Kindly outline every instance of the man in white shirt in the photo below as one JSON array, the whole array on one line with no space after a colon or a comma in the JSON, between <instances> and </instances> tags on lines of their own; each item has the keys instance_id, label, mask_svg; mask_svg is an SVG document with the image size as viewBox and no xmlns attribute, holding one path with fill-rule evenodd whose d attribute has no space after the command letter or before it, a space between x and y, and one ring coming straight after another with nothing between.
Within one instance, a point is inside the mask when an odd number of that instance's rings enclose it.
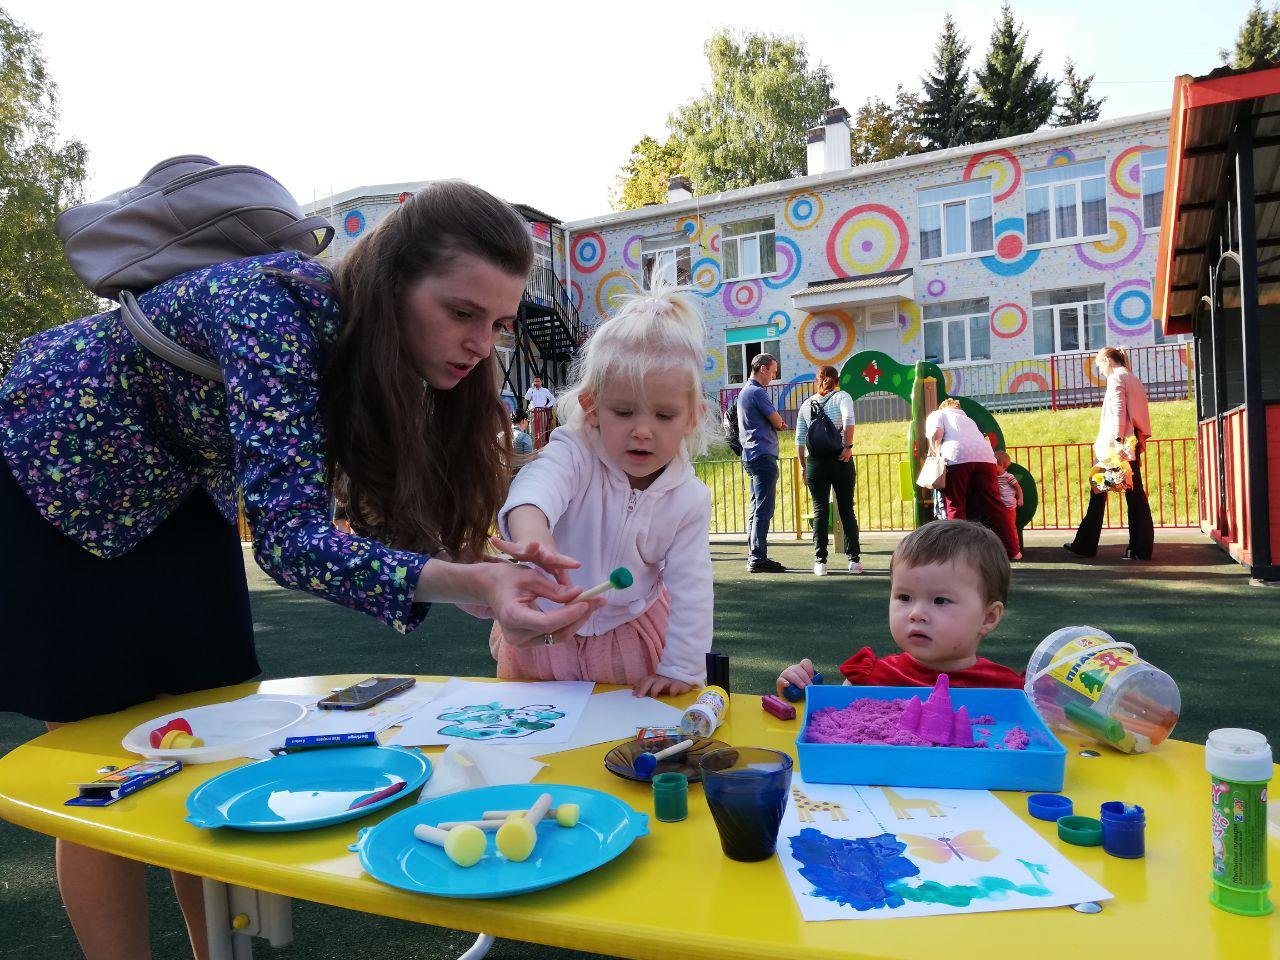
<instances>
[{"instance_id":1,"label":"man in white shirt","mask_svg":"<svg viewBox=\"0 0 1280 960\"><path fill-rule=\"evenodd\" d=\"M542 377L534 376L531 388L523 395L531 415L533 429L538 448L545 444L552 425L552 410L555 404L555 393L544 387Z\"/></svg>"}]
</instances>

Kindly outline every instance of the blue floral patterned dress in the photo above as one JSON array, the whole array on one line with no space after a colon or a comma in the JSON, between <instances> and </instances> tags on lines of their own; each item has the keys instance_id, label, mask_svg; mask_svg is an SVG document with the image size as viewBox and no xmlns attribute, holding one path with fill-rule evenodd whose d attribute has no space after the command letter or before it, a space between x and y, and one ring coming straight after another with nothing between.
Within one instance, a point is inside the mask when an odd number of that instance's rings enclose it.
<instances>
[{"instance_id":1,"label":"blue floral patterned dress","mask_svg":"<svg viewBox=\"0 0 1280 960\"><path fill-rule=\"evenodd\" d=\"M115 309L43 332L25 341L0 388L0 452L19 486L49 523L90 552L105 558L123 556L150 534L196 488L203 488L229 523L236 518L238 491L242 492L258 564L283 586L305 590L368 614L404 632L420 623L428 608L412 599L426 557L338 531L330 521L329 493L324 480L324 428L317 410L320 374L343 317L337 303L321 288L263 271L270 267L324 284L331 278L322 266L293 252L224 263L175 277L139 297L139 305L160 331L191 351L216 361L226 376L222 385L178 368L144 350L122 324Z\"/></svg>"}]
</instances>

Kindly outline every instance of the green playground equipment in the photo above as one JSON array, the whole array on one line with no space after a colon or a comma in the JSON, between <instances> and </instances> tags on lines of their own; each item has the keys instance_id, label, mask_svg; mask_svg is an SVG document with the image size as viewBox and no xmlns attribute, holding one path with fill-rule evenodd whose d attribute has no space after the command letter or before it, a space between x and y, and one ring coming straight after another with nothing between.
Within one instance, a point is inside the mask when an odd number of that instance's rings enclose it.
<instances>
[{"instance_id":1,"label":"green playground equipment","mask_svg":"<svg viewBox=\"0 0 1280 960\"><path fill-rule=\"evenodd\" d=\"M932 492L916 487L915 480L927 451L923 438L925 392L930 379L935 387L937 404L949 397L944 374L935 363L920 360L911 365L903 364L881 351L862 351L852 356L841 366L840 385L854 400L874 392L886 392L896 395L911 404L911 415L906 436L908 459L900 463L900 483L902 498L915 503L915 526L919 526L933 517ZM956 397L962 409L990 439L995 450L1005 450L1004 436L997 420L986 407L969 397ZM1038 492L1033 476L1020 464L1012 463L1010 469L1022 488L1024 503L1016 511L1016 523L1021 540L1021 532L1038 510Z\"/></svg>"}]
</instances>

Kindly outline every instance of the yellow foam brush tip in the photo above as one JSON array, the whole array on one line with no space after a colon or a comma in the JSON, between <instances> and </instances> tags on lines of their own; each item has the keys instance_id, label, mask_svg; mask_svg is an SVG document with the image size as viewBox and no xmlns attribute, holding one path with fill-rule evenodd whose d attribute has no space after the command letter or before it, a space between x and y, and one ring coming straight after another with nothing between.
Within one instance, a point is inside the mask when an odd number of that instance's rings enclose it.
<instances>
[{"instance_id":1,"label":"yellow foam brush tip","mask_svg":"<svg viewBox=\"0 0 1280 960\"><path fill-rule=\"evenodd\" d=\"M500 852L511 861L522 862L530 856L536 844L537 838L536 827L526 819L522 817L507 820L498 831L496 837L496 844Z\"/></svg>"}]
</instances>

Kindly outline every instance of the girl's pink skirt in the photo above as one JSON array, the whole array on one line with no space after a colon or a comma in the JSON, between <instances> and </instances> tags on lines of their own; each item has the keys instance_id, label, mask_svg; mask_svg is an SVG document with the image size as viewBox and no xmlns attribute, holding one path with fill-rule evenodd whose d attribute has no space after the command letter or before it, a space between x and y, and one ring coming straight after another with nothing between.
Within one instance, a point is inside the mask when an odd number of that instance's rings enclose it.
<instances>
[{"instance_id":1,"label":"girl's pink skirt","mask_svg":"<svg viewBox=\"0 0 1280 960\"><path fill-rule=\"evenodd\" d=\"M587 680L600 683L633 685L648 676L655 674L664 648L670 610L669 594L664 585L659 595L647 610L638 617L603 634L591 637L576 635L570 640L549 646L539 643L524 648L507 643L497 622L492 628L489 645L497 664L497 678L511 680Z\"/></svg>"}]
</instances>

